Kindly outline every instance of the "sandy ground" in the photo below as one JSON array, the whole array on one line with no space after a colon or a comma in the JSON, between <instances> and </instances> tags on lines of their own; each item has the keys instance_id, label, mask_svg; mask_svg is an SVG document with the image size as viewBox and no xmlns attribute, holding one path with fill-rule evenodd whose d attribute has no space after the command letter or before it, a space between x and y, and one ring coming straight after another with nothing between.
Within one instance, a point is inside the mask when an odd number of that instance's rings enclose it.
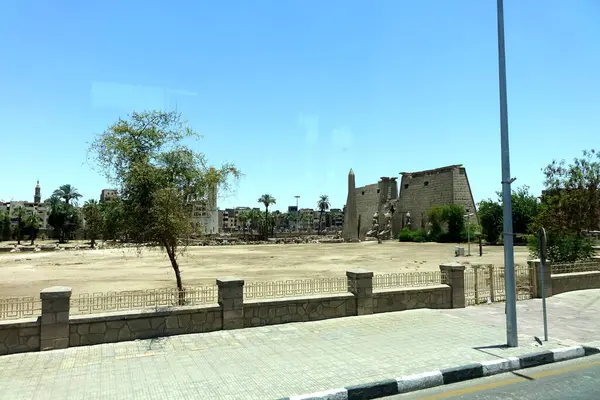
<instances>
[{"instance_id":1,"label":"sandy ground","mask_svg":"<svg viewBox=\"0 0 600 400\"><path fill-rule=\"evenodd\" d=\"M393 273L417 271L437 271L440 263L458 261L476 264L480 263L503 264L503 247L484 247L484 256L479 258L477 246L472 246L472 257L455 258L453 244L418 243L401 243L394 241L378 245L375 241L353 244L322 244L191 247L179 258L184 285L214 284L217 277L235 276L250 281L258 281L326 277L342 277L348 269L359 267L371 270L376 273ZM165 253L157 249L145 249L139 254L133 249L100 250L12 253L0 253L0 298L15 296L38 296L41 289L58 285L71 287L74 294L113 291L173 287L174 275ZM515 247L515 259L516 263L525 263L528 257L526 247Z\"/></svg>"}]
</instances>

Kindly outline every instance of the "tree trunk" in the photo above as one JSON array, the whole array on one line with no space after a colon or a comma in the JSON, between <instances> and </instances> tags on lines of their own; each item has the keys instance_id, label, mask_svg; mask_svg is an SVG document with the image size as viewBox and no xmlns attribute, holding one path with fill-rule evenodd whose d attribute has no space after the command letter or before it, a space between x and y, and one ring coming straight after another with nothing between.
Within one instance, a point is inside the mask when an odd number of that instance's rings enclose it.
<instances>
[{"instance_id":1,"label":"tree trunk","mask_svg":"<svg viewBox=\"0 0 600 400\"><path fill-rule=\"evenodd\" d=\"M264 232L265 240L268 240L268 206L266 206L265 217Z\"/></svg>"},{"instance_id":2,"label":"tree trunk","mask_svg":"<svg viewBox=\"0 0 600 400\"><path fill-rule=\"evenodd\" d=\"M90 241L90 245L93 250L95 246L95 240L93 237Z\"/></svg>"},{"instance_id":3,"label":"tree trunk","mask_svg":"<svg viewBox=\"0 0 600 400\"><path fill-rule=\"evenodd\" d=\"M323 234L322 233L322 224L323 212L325 211L321 210L320 214L319 223L319 235Z\"/></svg>"},{"instance_id":4,"label":"tree trunk","mask_svg":"<svg viewBox=\"0 0 600 400\"><path fill-rule=\"evenodd\" d=\"M166 250L171 263L171 265L175 274L176 279L176 283L178 291L178 304L182 307L185 303L185 294L183 288L180 270L175 256L175 246L165 245Z\"/></svg>"}]
</instances>

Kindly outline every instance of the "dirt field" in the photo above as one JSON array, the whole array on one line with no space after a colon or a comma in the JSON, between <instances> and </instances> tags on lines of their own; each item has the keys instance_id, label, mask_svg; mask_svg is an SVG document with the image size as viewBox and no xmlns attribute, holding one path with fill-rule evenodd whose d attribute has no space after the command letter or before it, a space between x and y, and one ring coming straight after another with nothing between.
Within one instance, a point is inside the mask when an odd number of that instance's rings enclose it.
<instances>
[{"instance_id":1,"label":"dirt field","mask_svg":"<svg viewBox=\"0 0 600 400\"><path fill-rule=\"evenodd\" d=\"M392 273L418 271L437 271L440 263L456 261L467 263L484 263L503 264L503 247L484 247L484 257L478 257L478 246L472 246L472 257L454 258L454 244L417 243L400 243L395 241L378 245L375 241L355 244L322 244L191 247L179 258L184 285L214 284L217 277L236 276L249 281L255 281L344 276L346 269L361 267L380 273ZM134 249L99 250L13 253L0 253L0 298L16 296L38 296L40 290L46 287L58 285L71 287L74 294L85 292L98 292L173 287L174 275L165 253L155 249L145 250L138 255ZM515 247L515 261L524 264L528 257L526 247Z\"/></svg>"}]
</instances>

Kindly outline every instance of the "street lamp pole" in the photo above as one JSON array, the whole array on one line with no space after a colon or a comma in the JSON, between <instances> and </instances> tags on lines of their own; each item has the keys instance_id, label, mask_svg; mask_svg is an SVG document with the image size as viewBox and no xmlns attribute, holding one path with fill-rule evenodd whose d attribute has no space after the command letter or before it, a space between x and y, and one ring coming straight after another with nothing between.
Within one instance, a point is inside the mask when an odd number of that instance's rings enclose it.
<instances>
[{"instance_id":1,"label":"street lamp pole","mask_svg":"<svg viewBox=\"0 0 600 400\"><path fill-rule=\"evenodd\" d=\"M497 0L498 57L499 67L500 120L501 140L502 180L504 257L506 298L506 330L508 347L518 347L516 304L516 293L513 242L511 184L514 180L510 173L510 156L508 126L506 69L504 27L504 15L503 0Z\"/></svg>"},{"instance_id":2,"label":"street lamp pole","mask_svg":"<svg viewBox=\"0 0 600 400\"><path fill-rule=\"evenodd\" d=\"M295 195L297 196L294 196L296 200L296 229L298 233L299 231L299 200L300 196L299 195Z\"/></svg>"}]
</instances>

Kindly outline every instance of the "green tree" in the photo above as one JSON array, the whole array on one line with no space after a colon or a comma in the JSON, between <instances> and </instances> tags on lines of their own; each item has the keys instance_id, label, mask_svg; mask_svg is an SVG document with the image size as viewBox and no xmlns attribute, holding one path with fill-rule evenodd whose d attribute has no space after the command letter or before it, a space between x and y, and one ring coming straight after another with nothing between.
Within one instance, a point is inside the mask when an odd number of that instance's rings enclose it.
<instances>
[{"instance_id":1,"label":"green tree","mask_svg":"<svg viewBox=\"0 0 600 400\"><path fill-rule=\"evenodd\" d=\"M50 212L48 218L48 224L53 227L55 235L58 237L60 243L64 243L68 241L73 233L77 231L81 226L81 217L77 208L70 204L60 201L60 199L56 202L56 195L46 201L50 208Z\"/></svg>"},{"instance_id":2,"label":"green tree","mask_svg":"<svg viewBox=\"0 0 600 400\"><path fill-rule=\"evenodd\" d=\"M0 212L0 226L1 230L0 235L0 239L3 241L9 241L11 237L11 222L10 215L6 212Z\"/></svg>"},{"instance_id":3,"label":"green tree","mask_svg":"<svg viewBox=\"0 0 600 400\"><path fill-rule=\"evenodd\" d=\"M76 188L70 184L63 184L59 188L53 192L53 196L55 196L64 200L66 204L70 204L71 200L76 201L83 196L78 192Z\"/></svg>"},{"instance_id":4,"label":"green tree","mask_svg":"<svg viewBox=\"0 0 600 400\"><path fill-rule=\"evenodd\" d=\"M192 227L192 205L207 198L209 188L218 185L222 192L227 190L229 177L239 178L240 173L232 164L225 164L219 169L209 168L204 154L192 150L182 141L199 137L176 112L149 111L140 113L135 112L126 120L120 119L94 140L88 151L106 178L119 189L123 211L123 234L131 241L139 245L145 244L158 245L167 252L180 294L179 302L183 303L183 284L177 257L185 248L180 239L188 236Z\"/></svg>"},{"instance_id":5,"label":"green tree","mask_svg":"<svg viewBox=\"0 0 600 400\"><path fill-rule=\"evenodd\" d=\"M545 228L547 235L547 246L548 258L554 262L571 262L590 258L594 253L591 238L587 237L587 232L597 230L600 223L600 154L594 150L584 151L581 158L575 158L572 163L567 164L564 160L559 162L555 160L544 168L545 182L545 189L539 209L539 213L534 221L533 228L536 232L541 227ZM535 240L531 240L529 248L533 256L539 255Z\"/></svg>"},{"instance_id":6,"label":"green tree","mask_svg":"<svg viewBox=\"0 0 600 400\"><path fill-rule=\"evenodd\" d=\"M525 185L520 187L515 192L514 190L511 197L512 201L513 223L513 229L514 233L524 234L531 233L530 228L531 224L539 213L539 203L537 197L529 192L529 187Z\"/></svg>"},{"instance_id":7,"label":"green tree","mask_svg":"<svg viewBox=\"0 0 600 400\"><path fill-rule=\"evenodd\" d=\"M501 204L490 199L481 201L478 205L478 215L481 226L481 232L484 239L491 244L496 244L500 238L503 228L503 209Z\"/></svg>"},{"instance_id":8,"label":"green tree","mask_svg":"<svg viewBox=\"0 0 600 400\"><path fill-rule=\"evenodd\" d=\"M276 204L276 200L272 195L268 194L263 194L258 200L258 202L263 204L265 207L265 216L264 233L265 239L268 239L268 230L269 212L268 210L270 205L272 205Z\"/></svg>"},{"instance_id":9,"label":"green tree","mask_svg":"<svg viewBox=\"0 0 600 400\"><path fill-rule=\"evenodd\" d=\"M458 242L462 241L462 235L465 229L465 210L462 205L454 204L450 204L443 207L442 216L443 219L447 225L447 241Z\"/></svg>"},{"instance_id":10,"label":"green tree","mask_svg":"<svg viewBox=\"0 0 600 400\"><path fill-rule=\"evenodd\" d=\"M249 213L246 211L241 211L236 215L237 224L242 230L244 237L245 238L247 237L246 236L248 225L247 225L249 221Z\"/></svg>"},{"instance_id":11,"label":"green tree","mask_svg":"<svg viewBox=\"0 0 600 400\"><path fill-rule=\"evenodd\" d=\"M103 224L102 236L103 240L121 240L125 239L124 226L123 222L125 218L124 213L123 204L119 198L116 198L100 203L99 208L102 216Z\"/></svg>"},{"instance_id":12,"label":"green tree","mask_svg":"<svg viewBox=\"0 0 600 400\"><path fill-rule=\"evenodd\" d=\"M31 242L32 247L39 231L39 230L42 219L40 215L35 211L30 211L25 215L24 226L28 230Z\"/></svg>"},{"instance_id":13,"label":"green tree","mask_svg":"<svg viewBox=\"0 0 600 400\"><path fill-rule=\"evenodd\" d=\"M330 204L329 199L327 195L321 195L317 203L318 208L320 212L319 217L319 234L321 234L322 230L322 222L324 213L329 210L330 206Z\"/></svg>"},{"instance_id":14,"label":"green tree","mask_svg":"<svg viewBox=\"0 0 600 400\"><path fill-rule=\"evenodd\" d=\"M82 209L83 216L85 223L85 232L86 236L90 239L90 248L95 248L96 240L101 237L104 230L104 219L101 210L97 201L93 199L86 201Z\"/></svg>"},{"instance_id":15,"label":"green tree","mask_svg":"<svg viewBox=\"0 0 600 400\"><path fill-rule=\"evenodd\" d=\"M17 222L14 231L17 240L17 244L20 245L20 241L22 240L23 236L23 232L24 224L27 214L25 208L22 206L17 206L16 208L11 210L12 215L17 219Z\"/></svg>"}]
</instances>

